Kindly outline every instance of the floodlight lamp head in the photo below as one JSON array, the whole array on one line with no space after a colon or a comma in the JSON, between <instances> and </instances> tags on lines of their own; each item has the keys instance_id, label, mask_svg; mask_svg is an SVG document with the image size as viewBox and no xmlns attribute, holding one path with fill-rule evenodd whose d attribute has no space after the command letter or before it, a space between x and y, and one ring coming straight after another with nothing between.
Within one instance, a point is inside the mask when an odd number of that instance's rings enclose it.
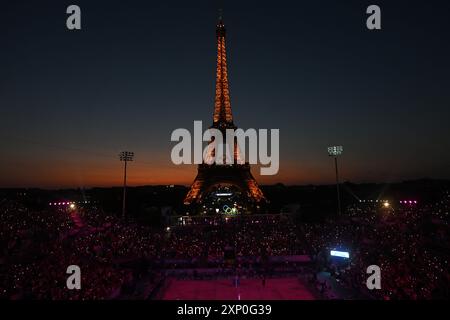
<instances>
[{"instance_id":1,"label":"floodlight lamp head","mask_svg":"<svg viewBox=\"0 0 450 320\"><path fill-rule=\"evenodd\" d=\"M134 153L135 152L133 152L124 151L119 154L120 161L133 161Z\"/></svg>"},{"instance_id":2,"label":"floodlight lamp head","mask_svg":"<svg viewBox=\"0 0 450 320\"><path fill-rule=\"evenodd\" d=\"M333 156L335 157L342 154L343 150L343 147L341 146L330 146L332 147L328 147L328 152L329 156Z\"/></svg>"}]
</instances>

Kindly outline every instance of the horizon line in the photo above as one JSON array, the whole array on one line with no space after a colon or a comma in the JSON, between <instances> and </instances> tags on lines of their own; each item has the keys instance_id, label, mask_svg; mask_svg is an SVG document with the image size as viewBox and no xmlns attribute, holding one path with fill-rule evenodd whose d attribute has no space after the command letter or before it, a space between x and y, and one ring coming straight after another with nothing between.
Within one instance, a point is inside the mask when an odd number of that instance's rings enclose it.
<instances>
[{"instance_id":1,"label":"horizon line","mask_svg":"<svg viewBox=\"0 0 450 320\"><path fill-rule=\"evenodd\" d=\"M104 189L123 188L123 185L114 185L110 186L78 186L68 187L42 187L32 186L24 187L26 186L18 187L6 187L0 186L0 190L15 189L31 189L46 190L50 191L54 190L87 189ZM404 180L379 182L371 181L355 182L349 181L345 181L339 183L341 184L353 184L357 185L372 184L396 184L416 182L423 181L446 182L450 183L450 178L432 178L425 177L421 178ZM324 184L306 183L300 184L290 183L276 182L278 183L266 184L258 184L262 187L274 186L281 185L288 187L292 187L321 186L335 186L335 183L322 183ZM158 187L166 187L168 186L189 188L192 185L180 184L175 184L169 183L167 184L155 184L133 185L127 185L127 188Z\"/></svg>"}]
</instances>

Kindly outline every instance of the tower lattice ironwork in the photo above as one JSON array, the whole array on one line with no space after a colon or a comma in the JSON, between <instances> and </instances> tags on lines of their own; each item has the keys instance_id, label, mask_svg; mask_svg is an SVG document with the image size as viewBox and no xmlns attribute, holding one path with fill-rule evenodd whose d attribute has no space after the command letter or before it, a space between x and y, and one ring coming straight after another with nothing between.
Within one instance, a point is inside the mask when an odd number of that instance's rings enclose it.
<instances>
[{"instance_id":1,"label":"tower lattice ironwork","mask_svg":"<svg viewBox=\"0 0 450 320\"><path fill-rule=\"evenodd\" d=\"M194 205L202 204L208 197L212 190L219 185L230 185L236 188L243 196L247 204L246 207L250 209L252 205L259 207L259 204L266 202L265 197L251 173L249 164L242 162L239 158L240 153L236 142L234 145L234 163L221 165L203 163L198 166L198 173L184 201L185 205ZM219 129L226 138L225 129L237 129L233 121L233 117L231 108L227 66L226 39L226 28L220 15L216 28L217 54L216 77L213 123L211 128Z\"/></svg>"},{"instance_id":2,"label":"tower lattice ironwork","mask_svg":"<svg viewBox=\"0 0 450 320\"><path fill-rule=\"evenodd\" d=\"M217 49L216 83L214 112L213 121L213 127L221 128L222 127L234 127L230 101L229 87L228 82L227 59L225 42L226 34L225 26L221 18L220 19L216 27Z\"/></svg>"}]
</instances>

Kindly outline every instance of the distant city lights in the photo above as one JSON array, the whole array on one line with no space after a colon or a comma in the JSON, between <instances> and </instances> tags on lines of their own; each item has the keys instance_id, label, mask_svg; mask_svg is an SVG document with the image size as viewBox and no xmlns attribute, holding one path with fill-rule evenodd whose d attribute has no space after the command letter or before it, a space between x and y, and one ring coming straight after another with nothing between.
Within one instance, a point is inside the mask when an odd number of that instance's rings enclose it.
<instances>
[{"instance_id":1,"label":"distant city lights","mask_svg":"<svg viewBox=\"0 0 450 320\"><path fill-rule=\"evenodd\" d=\"M70 201L66 202L49 202L48 205L51 206L69 206L70 209L74 209L75 208L77 204L87 204L91 202L89 201Z\"/></svg>"},{"instance_id":2,"label":"distant city lights","mask_svg":"<svg viewBox=\"0 0 450 320\"><path fill-rule=\"evenodd\" d=\"M388 200L372 200L370 199L366 200L361 199L360 198L359 203L383 203L381 204L385 207L389 207L391 206L391 202ZM410 204L408 205L418 204L418 201L416 200L401 200L397 203L404 204Z\"/></svg>"},{"instance_id":3,"label":"distant city lights","mask_svg":"<svg viewBox=\"0 0 450 320\"><path fill-rule=\"evenodd\" d=\"M382 203L387 203L385 202L389 203L389 200L375 200L369 199L365 200L365 199L363 200L359 200L360 203L375 203L373 202L377 203L381 202Z\"/></svg>"},{"instance_id":4,"label":"distant city lights","mask_svg":"<svg viewBox=\"0 0 450 320\"><path fill-rule=\"evenodd\" d=\"M413 205L411 204L416 204L418 203L417 200L400 200L399 203L402 204L408 204Z\"/></svg>"}]
</instances>

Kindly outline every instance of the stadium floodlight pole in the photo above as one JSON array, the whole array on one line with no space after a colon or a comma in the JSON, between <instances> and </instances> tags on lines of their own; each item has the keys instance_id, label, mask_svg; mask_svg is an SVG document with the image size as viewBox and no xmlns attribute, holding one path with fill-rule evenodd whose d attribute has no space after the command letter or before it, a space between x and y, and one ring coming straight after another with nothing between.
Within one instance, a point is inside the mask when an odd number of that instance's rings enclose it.
<instances>
[{"instance_id":1,"label":"stadium floodlight pole","mask_svg":"<svg viewBox=\"0 0 450 320\"><path fill-rule=\"evenodd\" d=\"M133 161L134 153L135 152L133 152L124 151L119 154L120 161L124 161L124 175L123 190L123 194L122 213L122 218L125 218L126 208L126 194L127 180L126 182L127 174L127 162L129 161Z\"/></svg>"},{"instance_id":2,"label":"stadium floodlight pole","mask_svg":"<svg viewBox=\"0 0 450 320\"><path fill-rule=\"evenodd\" d=\"M335 166L336 178L337 199L337 206L338 204L337 212L339 216L341 213L341 201L340 196L339 183L338 168L337 157L342 154L343 150L343 146L330 146L332 147L328 147L328 155L334 157Z\"/></svg>"}]
</instances>

